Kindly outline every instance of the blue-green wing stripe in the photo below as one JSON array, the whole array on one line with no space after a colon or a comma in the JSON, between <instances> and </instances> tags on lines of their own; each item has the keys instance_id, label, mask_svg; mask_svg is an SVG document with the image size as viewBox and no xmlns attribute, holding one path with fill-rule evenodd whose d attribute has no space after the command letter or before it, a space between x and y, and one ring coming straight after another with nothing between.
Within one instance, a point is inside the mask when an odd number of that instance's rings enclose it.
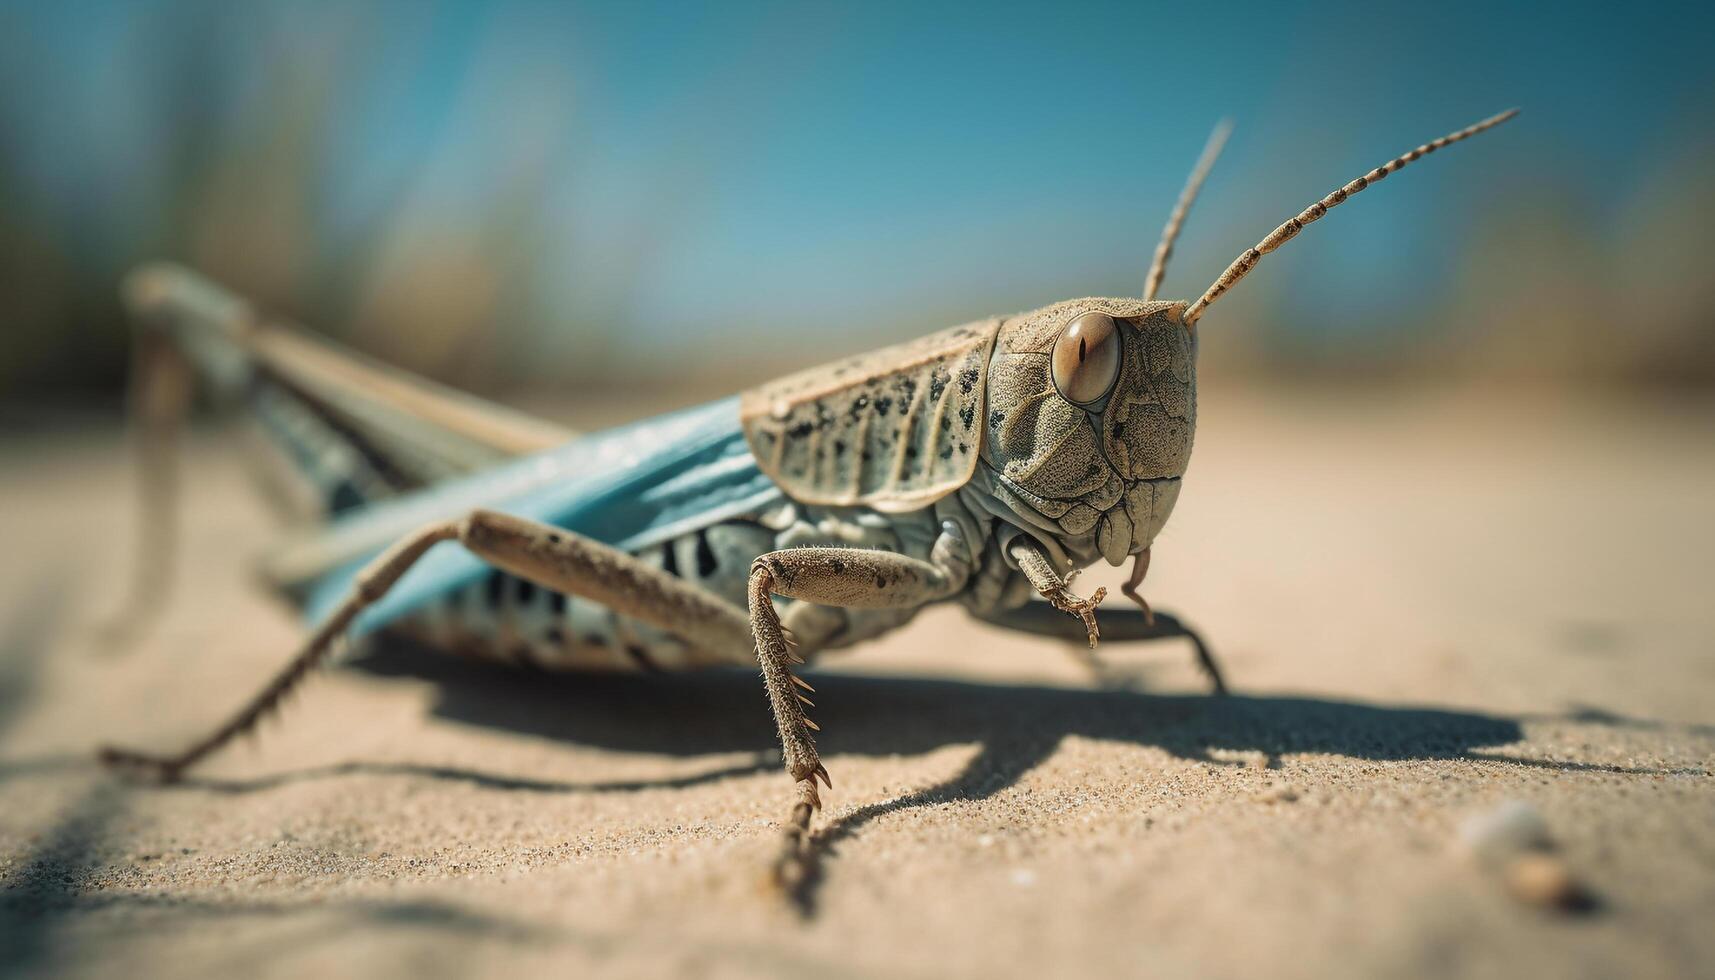
<instances>
[{"instance_id":1,"label":"blue-green wing stripe","mask_svg":"<svg viewBox=\"0 0 1715 980\"><path fill-rule=\"evenodd\" d=\"M761 509L782 498L780 490L759 470L739 426L737 399L726 400L584 437L556 449L360 511L334 527L331 532L377 539L377 529L396 530L394 537L431 521L453 518L478 507L543 521L631 551L716 522ZM477 579L488 570L480 560L455 546L442 546L430 552L353 626L359 635L379 628ZM305 610L312 621L321 619L348 592L357 571L380 550L378 546L311 582L307 591Z\"/></svg>"}]
</instances>

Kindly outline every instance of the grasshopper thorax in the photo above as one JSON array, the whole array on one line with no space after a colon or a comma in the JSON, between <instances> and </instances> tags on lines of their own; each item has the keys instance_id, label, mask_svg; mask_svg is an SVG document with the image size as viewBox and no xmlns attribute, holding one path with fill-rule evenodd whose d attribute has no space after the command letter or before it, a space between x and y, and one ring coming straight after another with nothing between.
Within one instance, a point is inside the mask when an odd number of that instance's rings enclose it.
<instances>
[{"instance_id":1,"label":"grasshopper thorax","mask_svg":"<svg viewBox=\"0 0 1715 980\"><path fill-rule=\"evenodd\" d=\"M1073 562L1083 564L1100 557L1117 566L1149 546L1170 514L1189 460L1195 425L1195 336L1183 323L1185 303L1120 299L1084 299L1059 303L1009 319L1001 326L988 374L986 425L982 460L998 495L1027 526L1050 537Z\"/></svg>"}]
</instances>

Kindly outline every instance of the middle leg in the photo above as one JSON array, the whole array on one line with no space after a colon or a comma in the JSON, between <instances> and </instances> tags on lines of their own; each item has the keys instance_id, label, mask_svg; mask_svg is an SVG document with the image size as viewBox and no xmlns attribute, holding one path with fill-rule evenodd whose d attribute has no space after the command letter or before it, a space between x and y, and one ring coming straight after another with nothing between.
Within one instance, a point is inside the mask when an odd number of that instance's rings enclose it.
<instances>
[{"instance_id":1,"label":"middle leg","mask_svg":"<svg viewBox=\"0 0 1715 980\"><path fill-rule=\"evenodd\" d=\"M1108 608L1103 610L1105 637L1109 642L1150 641L1183 638L1191 642L1197 665L1209 680L1214 694L1221 695L1228 693L1222 671L1202 635L1167 612L1154 612L1146 616L1140 609ZM1002 628L1065 640L1076 645L1079 661L1099 675L1103 672L1103 665L1095 653L1083 645L1086 636L1081 624L1067 618L1047 603L1032 601L1018 608L977 614L979 619Z\"/></svg>"}]
</instances>

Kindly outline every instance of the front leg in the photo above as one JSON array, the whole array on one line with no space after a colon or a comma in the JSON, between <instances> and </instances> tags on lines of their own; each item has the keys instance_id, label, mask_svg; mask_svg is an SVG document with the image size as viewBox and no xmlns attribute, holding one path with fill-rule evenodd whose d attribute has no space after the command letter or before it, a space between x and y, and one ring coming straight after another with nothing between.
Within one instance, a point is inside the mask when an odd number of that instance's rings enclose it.
<instances>
[{"instance_id":1,"label":"front leg","mask_svg":"<svg viewBox=\"0 0 1715 980\"><path fill-rule=\"evenodd\" d=\"M782 744L786 768L797 784L798 796L786 828L786 848L776 872L783 885L795 869L802 870L801 858L812 812L822 807L816 783L818 777L831 788L831 780L820 760L811 730L820 730L803 711L814 703L801 692L814 690L791 672L791 663L802 663L786 636L771 597L777 595L820 604L854 608L914 608L945 597L955 590L952 576L934 564L888 551L811 547L775 551L760 557L751 565L748 595L750 619L760 666Z\"/></svg>"},{"instance_id":2,"label":"front leg","mask_svg":"<svg viewBox=\"0 0 1715 980\"><path fill-rule=\"evenodd\" d=\"M1078 597L1069 590L1069 576L1062 576L1043 552L1025 539L1020 539L1012 545L1009 552L1033 586L1056 609L1079 618L1084 625L1089 646L1096 647L1100 634L1094 612L1105 597L1107 589L1099 587L1089 598Z\"/></svg>"}]
</instances>

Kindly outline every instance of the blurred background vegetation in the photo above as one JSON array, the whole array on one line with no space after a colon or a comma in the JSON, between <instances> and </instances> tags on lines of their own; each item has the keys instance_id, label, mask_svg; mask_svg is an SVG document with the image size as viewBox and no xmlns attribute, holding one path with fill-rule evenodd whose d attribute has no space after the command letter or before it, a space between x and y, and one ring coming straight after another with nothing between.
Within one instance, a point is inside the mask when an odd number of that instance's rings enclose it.
<instances>
[{"instance_id":1,"label":"blurred background vegetation","mask_svg":"<svg viewBox=\"0 0 1715 980\"><path fill-rule=\"evenodd\" d=\"M1519 4L1227 3L1203 11L1130 5L409 2L318 3L210 0L0 1L0 403L35 404L114 399L123 388L127 343L114 288L128 266L157 256L181 260L340 340L406 366L482 392L625 386L707 392L959 322L1079 295L1136 294L1163 218L1212 123L1230 115L1239 127L1182 240L1164 294L1193 299L1233 256L1309 201L1398 151L1515 104L1521 119L1387 183L1273 257L1206 320L1205 370L1309 380L1444 379L1663 389L1715 383L1715 190L1709 177L1715 80L1708 7Z\"/></svg>"}]
</instances>

